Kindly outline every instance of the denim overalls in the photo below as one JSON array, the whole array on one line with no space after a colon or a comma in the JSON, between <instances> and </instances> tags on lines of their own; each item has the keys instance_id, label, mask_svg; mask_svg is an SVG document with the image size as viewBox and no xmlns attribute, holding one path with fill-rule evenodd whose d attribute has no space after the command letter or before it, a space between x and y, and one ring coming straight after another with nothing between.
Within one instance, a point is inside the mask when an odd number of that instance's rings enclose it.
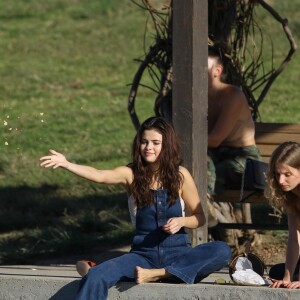
<instances>
[{"instance_id":1,"label":"denim overalls","mask_svg":"<svg viewBox=\"0 0 300 300\"><path fill-rule=\"evenodd\" d=\"M167 222L169 218L182 216L182 208L179 198L173 206L167 205L167 190L154 190L154 203L150 206L144 207L137 209L136 220L136 234L134 238L130 252L121 256L102 263L90 269L87 275L82 280L81 287L76 299L89 300L87 299L103 300L107 299L108 289L119 281L124 280L133 280L135 277L135 267L138 266L148 269L157 268L164 268L169 273L176 276L181 281L191 284L197 282L226 265L231 257L231 252L229 246L223 242L213 242L202 244L192 248L188 237L183 228L175 234L168 234L160 228Z\"/></svg>"}]
</instances>

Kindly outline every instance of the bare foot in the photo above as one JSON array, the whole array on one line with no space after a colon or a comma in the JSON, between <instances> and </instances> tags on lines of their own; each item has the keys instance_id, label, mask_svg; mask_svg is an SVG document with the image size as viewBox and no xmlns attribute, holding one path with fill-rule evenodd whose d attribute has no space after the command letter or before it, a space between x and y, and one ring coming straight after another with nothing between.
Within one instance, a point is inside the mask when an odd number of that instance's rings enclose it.
<instances>
[{"instance_id":1,"label":"bare foot","mask_svg":"<svg viewBox=\"0 0 300 300\"><path fill-rule=\"evenodd\" d=\"M171 276L165 269L145 269L138 266L136 268L136 283L143 283L154 282L159 280L163 278L167 278Z\"/></svg>"}]
</instances>

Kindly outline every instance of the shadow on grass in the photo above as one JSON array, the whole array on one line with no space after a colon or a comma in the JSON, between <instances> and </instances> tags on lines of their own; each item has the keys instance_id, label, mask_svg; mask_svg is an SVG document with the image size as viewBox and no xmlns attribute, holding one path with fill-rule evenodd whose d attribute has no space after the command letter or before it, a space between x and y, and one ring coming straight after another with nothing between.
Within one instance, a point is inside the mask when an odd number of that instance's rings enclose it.
<instances>
[{"instance_id":1,"label":"shadow on grass","mask_svg":"<svg viewBox=\"0 0 300 300\"><path fill-rule=\"evenodd\" d=\"M101 248L114 248L131 243L133 228L130 221L127 205L127 195L121 192L108 195L95 194L86 197L62 196L57 186L46 186L33 188L25 186L14 188L5 188L0 190L0 258L2 263L18 264L33 263L38 260L70 255L92 253Z\"/></svg>"},{"instance_id":2,"label":"shadow on grass","mask_svg":"<svg viewBox=\"0 0 300 300\"><path fill-rule=\"evenodd\" d=\"M12 188L0 188L0 263L10 264L63 263L74 263L80 259L90 259L98 263L111 257L119 256L124 253L120 248L131 243L134 231L130 221L127 204L127 195L122 192L95 192L91 195L80 197L72 195L72 190L68 195L57 186L45 185L38 188L23 186ZM274 211L269 205L259 204L261 205L252 205L252 217L254 223L272 224L277 220L270 216ZM286 216L282 222L286 222Z\"/></svg>"}]
</instances>

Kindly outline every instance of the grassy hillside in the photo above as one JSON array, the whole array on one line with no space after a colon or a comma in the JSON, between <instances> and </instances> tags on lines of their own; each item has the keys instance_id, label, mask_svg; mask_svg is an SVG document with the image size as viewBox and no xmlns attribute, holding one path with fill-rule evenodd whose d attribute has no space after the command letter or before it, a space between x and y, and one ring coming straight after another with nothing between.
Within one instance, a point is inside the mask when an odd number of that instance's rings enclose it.
<instances>
[{"instance_id":1,"label":"grassy hillside","mask_svg":"<svg viewBox=\"0 0 300 300\"><path fill-rule=\"evenodd\" d=\"M97 167L106 168L128 163L130 159L129 149L135 132L127 112L127 98L131 81L137 65L133 60L143 54L141 46L143 39L145 20L145 12L139 9L129 1L107 0L64 0L30 1L15 0L0 2L0 57L0 153L0 255L3 261L25 261L39 253L48 255L71 251L80 252L110 237L112 242L130 234L132 229L129 222L123 190L115 187L104 187L87 182L63 172L39 168L39 157L47 154L49 147L64 153L72 160L82 164L92 164ZM147 108L153 105L149 96L145 94L140 112L142 119L149 115Z\"/></svg>"},{"instance_id":2,"label":"grassy hillside","mask_svg":"<svg viewBox=\"0 0 300 300\"><path fill-rule=\"evenodd\" d=\"M280 76L276 79L266 97L260 107L260 112L262 121L269 122L291 122L300 123L300 115L299 106L300 108L299 93L298 72L300 64L300 55L298 50L294 55L291 61L287 67ZM285 57L287 56L290 46L280 23L276 21L264 9L258 9L259 22L265 32L266 39L264 41L266 49L271 44L273 44L274 58L275 67L278 67ZM267 2L277 11L282 18L287 18L289 22L289 26L295 40L299 48L300 36L300 12L298 8L300 4L300 0L290 1L271 0Z\"/></svg>"},{"instance_id":3,"label":"grassy hillside","mask_svg":"<svg viewBox=\"0 0 300 300\"><path fill-rule=\"evenodd\" d=\"M143 37L146 18L145 12L127 0L42 0L9 0L0 3L0 167L0 258L2 262L29 262L40 256L58 255L62 253L79 253L101 244L119 242L131 235L132 231L127 211L127 201L123 190L117 187L105 187L84 181L60 170L53 171L39 168L39 157L47 154L48 149L52 148L65 154L70 160L103 168L110 168L130 161L130 145L135 132L127 111L127 100L130 84L137 65L133 60L143 55ZM300 122L297 81L298 77L299 55L296 55L292 62L275 83L261 108L262 121L289 121ZM283 1L272 1L277 10L290 19L290 26L297 40L299 40L299 0ZM152 114L153 95L142 89L137 105L141 120ZM276 56L281 57L287 52L282 29L278 26L268 26L276 38Z\"/></svg>"}]
</instances>

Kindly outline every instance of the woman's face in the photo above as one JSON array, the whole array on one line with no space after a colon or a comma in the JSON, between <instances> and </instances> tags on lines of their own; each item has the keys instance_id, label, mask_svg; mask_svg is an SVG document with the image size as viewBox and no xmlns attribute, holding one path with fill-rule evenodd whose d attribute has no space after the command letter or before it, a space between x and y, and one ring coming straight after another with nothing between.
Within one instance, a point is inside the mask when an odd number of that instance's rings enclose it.
<instances>
[{"instance_id":1,"label":"woman's face","mask_svg":"<svg viewBox=\"0 0 300 300\"><path fill-rule=\"evenodd\" d=\"M162 136L158 131L154 130L145 130L142 136L140 149L141 155L146 162L151 163L155 163L162 150Z\"/></svg>"},{"instance_id":2,"label":"woman's face","mask_svg":"<svg viewBox=\"0 0 300 300\"><path fill-rule=\"evenodd\" d=\"M279 185L282 190L288 192L286 191L291 191L298 187L300 183L300 170L292 167L286 164L278 164L275 169L276 173L276 178Z\"/></svg>"}]
</instances>

